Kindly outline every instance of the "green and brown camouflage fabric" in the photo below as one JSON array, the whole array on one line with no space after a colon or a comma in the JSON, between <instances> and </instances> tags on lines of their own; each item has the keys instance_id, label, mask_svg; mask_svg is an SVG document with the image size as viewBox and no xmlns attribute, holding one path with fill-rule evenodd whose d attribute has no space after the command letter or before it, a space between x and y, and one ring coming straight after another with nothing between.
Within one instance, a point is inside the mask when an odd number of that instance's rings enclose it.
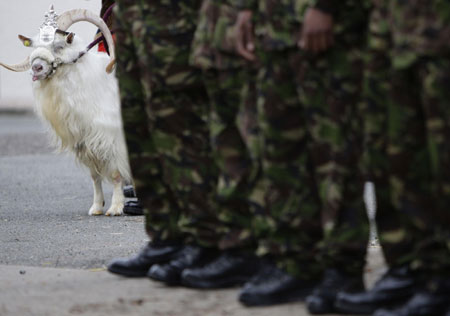
<instances>
[{"instance_id":1,"label":"green and brown camouflage fabric","mask_svg":"<svg viewBox=\"0 0 450 316\"><path fill-rule=\"evenodd\" d=\"M244 60L236 55L234 49L233 27L236 21L237 10L226 1L212 0L205 0L202 5L199 20L192 47L191 63L203 70L203 75L210 101L210 118L209 125L211 146L213 151L214 159L219 169L219 175L216 187L217 209L217 215L223 224L220 232L222 236L220 244L221 249L236 248L252 248L254 241L251 234L251 217L246 200L251 182L251 177L256 164L252 159L247 148L246 139L255 132L246 123L250 121L254 121L256 102L252 94L247 94L244 101L243 90L247 88L251 79L251 69ZM253 103L252 109L249 104Z\"/></svg>"},{"instance_id":2,"label":"green and brown camouflage fabric","mask_svg":"<svg viewBox=\"0 0 450 316\"><path fill-rule=\"evenodd\" d=\"M217 209L217 214L223 225L222 241L219 246L223 249L240 247L253 248L254 239L251 233L251 223L252 219L247 202L247 198L251 188L252 179L257 168L257 161L253 161L248 149L245 136L241 131L239 121L242 116L252 119L248 116L256 114L245 110L245 105L242 95L242 90L248 83L248 73L242 69L224 70L209 70L204 73L205 83L211 102L210 125L210 138L216 164L220 170L216 187Z\"/></svg>"},{"instance_id":3,"label":"green and brown camouflage fabric","mask_svg":"<svg viewBox=\"0 0 450 316\"><path fill-rule=\"evenodd\" d=\"M262 65L257 78L258 112L262 137L262 173L250 200L254 216L253 228L259 241L258 254L275 257L278 264L292 274L302 278L317 278L325 267L340 267L350 274L361 275L363 267L368 237L368 224L362 197L363 181L359 167L362 149L361 120L359 109L362 75L362 62L369 8L364 1L341 1L337 6L325 1L295 1L296 23L289 23L299 31L301 27L302 15L308 7L325 8L334 15L336 45L326 52L316 56L300 51L294 42L284 41L285 45L275 46L267 45L266 37L259 34L258 51ZM270 10L265 13L269 1L260 0L256 9L264 11L256 17L256 30L266 27L267 23L277 25L278 21L290 21L274 14L275 22L264 20L264 15L272 16ZM291 15L291 10L285 10L287 15Z\"/></svg>"},{"instance_id":4,"label":"green and brown camouflage fabric","mask_svg":"<svg viewBox=\"0 0 450 316\"><path fill-rule=\"evenodd\" d=\"M450 51L450 2L443 0L409 0L407 1L389 1L382 5L387 7L387 13L386 20L391 33L392 43L392 48L391 53L395 67L406 67L422 56L439 56Z\"/></svg>"},{"instance_id":5,"label":"green and brown camouflage fabric","mask_svg":"<svg viewBox=\"0 0 450 316\"><path fill-rule=\"evenodd\" d=\"M446 27L438 28L446 13L444 3L440 1L409 1L407 6L391 4L385 1L374 1L375 7L371 19L369 50L364 89L366 99L365 120L366 151L364 155L368 173L375 183L377 200L377 223L381 242L388 264L392 266L406 264L427 274L450 275L450 216L448 210L450 191L450 113L449 109L450 95L448 84L450 77L450 55L445 47L435 50ZM405 18L414 20L418 24L407 34L403 27L411 22ZM425 42L430 44L427 50L422 50ZM429 28L430 33L417 32Z\"/></svg>"},{"instance_id":6,"label":"green and brown camouflage fabric","mask_svg":"<svg viewBox=\"0 0 450 316\"><path fill-rule=\"evenodd\" d=\"M258 49L257 53L259 61L258 70L254 80L254 93L250 86L244 93L255 94L257 98L256 114L257 118L255 126L258 132L247 139L247 144L254 161L259 161L260 170L248 198L249 207L252 214L252 233L258 241L256 255L273 259L279 267L291 274L306 279L317 279L322 269L318 261L318 244L323 238L320 217L320 203L311 163L312 163L309 147L309 136L305 128L305 113L298 96L298 84L294 69L299 66L300 52L295 48L300 28L300 16L295 13L294 2L289 0L275 1L248 1L232 0L237 8L253 10Z\"/></svg>"},{"instance_id":7,"label":"green and brown camouflage fabric","mask_svg":"<svg viewBox=\"0 0 450 316\"><path fill-rule=\"evenodd\" d=\"M301 53L296 49L287 49L283 51L262 51L258 53L261 64L256 81L256 92L258 97L257 110L261 141L261 145L257 154L261 162L261 172L249 198L249 202L253 216L252 230L258 241L257 255L272 257L279 266L291 274L306 279L317 279L322 271L318 260L318 246L323 237L320 214L320 201L315 178L311 152L309 148L311 139L307 128L306 111L299 98L299 84L296 71L302 59Z\"/></svg>"},{"instance_id":8,"label":"green and brown camouflage fabric","mask_svg":"<svg viewBox=\"0 0 450 316\"><path fill-rule=\"evenodd\" d=\"M240 69L246 66L246 62L235 54L234 43L234 36L233 29L237 16L238 11L225 0L204 0L199 15L199 20L192 45L191 64L201 69L205 70L212 69L219 70Z\"/></svg>"},{"instance_id":9,"label":"green and brown camouflage fabric","mask_svg":"<svg viewBox=\"0 0 450 316\"><path fill-rule=\"evenodd\" d=\"M361 168L361 159L363 147L361 101L363 70L363 58L365 52L370 4L366 1L341 0L330 12L334 15L334 45L325 52L318 54L304 53L301 65L297 71L300 90L300 100L307 114L307 127L311 137L310 148L313 158L313 164L321 202L321 215L326 238L320 243L323 264L329 267L338 267L353 275L362 275L365 263L366 248L368 241L368 222L363 201L364 180ZM321 1L321 5L331 9L332 4L327 6L325 1Z\"/></svg>"},{"instance_id":10,"label":"green and brown camouflage fabric","mask_svg":"<svg viewBox=\"0 0 450 316\"><path fill-rule=\"evenodd\" d=\"M181 239L185 242L195 241L204 246L215 246L217 242L217 216L212 196L217 178L209 142L208 111L208 97L203 82L201 72L189 65L189 56L193 37L197 24L200 1L193 0L179 1L119 0L115 9L116 19L118 64L117 68L122 104L122 114L130 161L137 192L145 208L147 231L152 239L172 240Z\"/></svg>"}]
</instances>

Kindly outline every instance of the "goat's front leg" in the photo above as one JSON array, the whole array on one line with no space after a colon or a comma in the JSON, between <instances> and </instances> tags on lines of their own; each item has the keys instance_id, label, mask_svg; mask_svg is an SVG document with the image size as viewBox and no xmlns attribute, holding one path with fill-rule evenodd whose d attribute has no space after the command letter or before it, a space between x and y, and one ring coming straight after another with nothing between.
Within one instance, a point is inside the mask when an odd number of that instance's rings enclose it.
<instances>
[{"instance_id":1,"label":"goat's front leg","mask_svg":"<svg viewBox=\"0 0 450 316\"><path fill-rule=\"evenodd\" d=\"M91 176L93 181L94 195L93 203L89 211L89 215L103 215L104 197L102 187L102 179L100 175L94 171L91 171Z\"/></svg>"},{"instance_id":2,"label":"goat's front leg","mask_svg":"<svg viewBox=\"0 0 450 316\"><path fill-rule=\"evenodd\" d=\"M119 172L117 170L113 175L113 192L111 205L105 215L110 216L118 216L123 214L124 201L125 199L123 192L123 183L122 178Z\"/></svg>"}]
</instances>

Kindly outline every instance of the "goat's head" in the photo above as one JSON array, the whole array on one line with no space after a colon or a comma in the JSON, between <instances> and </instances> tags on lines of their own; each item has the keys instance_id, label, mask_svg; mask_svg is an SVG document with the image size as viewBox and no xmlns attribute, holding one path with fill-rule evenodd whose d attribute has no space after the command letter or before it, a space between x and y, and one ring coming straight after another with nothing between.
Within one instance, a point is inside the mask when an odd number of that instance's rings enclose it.
<instances>
[{"instance_id":1,"label":"goat's head","mask_svg":"<svg viewBox=\"0 0 450 316\"><path fill-rule=\"evenodd\" d=\"M68 33L57 29L54 33L52 40L47 42L42 41L42 32L39 40L36 41L21 35L19 37L25 46L30 46L35 48L29 57L31 70L33 77L33 81L40 80L48 78L59 64L67 64L76 61L79 57L83 49L80 45L73 45L75 33Z\"/></svg>"},{"instance_id":2,"label":"goat's head","mask_svg":"<svg viewBox=\"0 0 450 316\"><path fill-rule=\"evenodd\" d=\"M48 78L59 64L70 63L75 61L87 51L75 42L75 33L65 32L71 25L77 22L84 21L92 23L98 27L103 34L110 49L110 62L105 70L109 73L112 71L115 60L113 38L107 26L101 18L88 10L80 9L70 10L57 17L51 5L49 12L46 13L44 22L40 28L40 34L33 39L20 35L19 38L25 46L35 48L29 57L21 63L14 65L7 65L0 62L0 65L12 71L20 72L31 69L33 76L33 81Z\"/></svg>"}]
</instances>

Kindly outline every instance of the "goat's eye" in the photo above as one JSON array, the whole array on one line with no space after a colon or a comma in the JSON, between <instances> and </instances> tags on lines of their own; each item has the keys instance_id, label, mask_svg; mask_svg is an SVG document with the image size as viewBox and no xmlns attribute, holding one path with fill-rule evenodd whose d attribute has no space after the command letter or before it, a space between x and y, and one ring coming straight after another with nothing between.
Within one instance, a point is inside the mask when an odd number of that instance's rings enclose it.
<instances>
[{"instance_id":1,"label":"goat's eye","mask_svg":"<svg viewBox=\"0 0 450 316\"><path fill-rule=\"evenodd\" d=\"M55 46L54 49L55 52L58 53L64 48L61 46Z\"/></svg>"}]
</instances>

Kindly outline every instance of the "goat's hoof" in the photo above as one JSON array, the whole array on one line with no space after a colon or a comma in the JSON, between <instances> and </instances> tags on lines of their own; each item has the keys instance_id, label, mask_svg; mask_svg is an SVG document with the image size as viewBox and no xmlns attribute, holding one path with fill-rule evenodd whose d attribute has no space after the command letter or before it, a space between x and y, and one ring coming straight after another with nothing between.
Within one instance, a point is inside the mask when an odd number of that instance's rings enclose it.
<instances>
[{"instance_id":1,"label":"goat's hoof","mask_svg":"<svg viewBox=\"0 0 450 316\"><path fill-rule=\"evenodd\" d=\"M92 208L90 209L88 214L91 216L96 216L103 215L103 210L101 209Z\"/></svg>"},{"instance_id":2,"label":"goat's hoof","mask_svg":"<svg viewBox=\"0 0 450 316\"><path fill-rule=\"evenodd\" d=\"M119 206L113 207L115 206L110 207L108 211L104 214L107 216L119 216L123 214L123 205Z\"/></svg>"}]
</instances>

